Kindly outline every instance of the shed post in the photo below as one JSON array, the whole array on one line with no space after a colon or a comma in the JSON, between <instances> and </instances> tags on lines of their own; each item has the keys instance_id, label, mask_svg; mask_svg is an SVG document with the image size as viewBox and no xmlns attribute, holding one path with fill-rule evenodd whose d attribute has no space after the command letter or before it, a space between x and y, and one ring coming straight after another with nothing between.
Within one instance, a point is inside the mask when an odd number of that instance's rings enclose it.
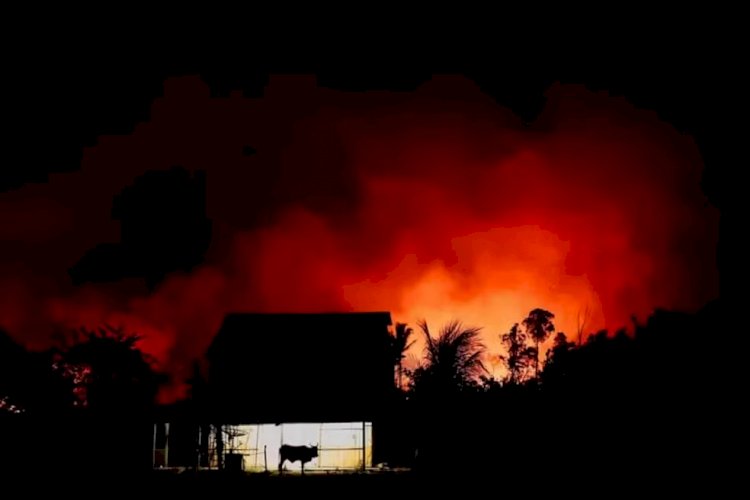
<instances>
[{"instance_id":1,"label":"shed post","mask_svg":"<svg viewBox=\"0 0 750 500\"><path fill-rule=\"evenodd\" d=\"M364 472L366 468L366 423L364 420L362 423L362 471Z\"/></svg>"},{"instance_id":2,"label":"shed post","mask_svg":"<svg viewBox=\"0 0 750 500\"><path fill-rule=\"evenodd\" d=\"M165 423L165 437L164 460L164 465L165 467L169 467L169 458L168 460L169 452L169 435L170 425L169 423Z\"/></svg>"}]
</instances>

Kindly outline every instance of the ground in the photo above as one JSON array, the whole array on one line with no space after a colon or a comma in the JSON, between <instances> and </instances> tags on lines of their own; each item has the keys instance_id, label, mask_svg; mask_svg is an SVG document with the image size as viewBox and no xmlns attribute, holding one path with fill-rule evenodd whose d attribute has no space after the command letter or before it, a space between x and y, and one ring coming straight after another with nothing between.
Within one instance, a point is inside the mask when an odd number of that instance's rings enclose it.
<instances>
[{"instance_id":1,"label":"ground","mask_svg":"<svg viewBox=\"0 0 750 500\"><path fill-rule=\"evenodd\" d=\"M287 475L208 472L179 474L162 471L133 475L91 473L82 469L80 473L56 476L29 470L24 474L3 477L6 491L23 491L28 498L37 496L63 498L69 494L75 498L168 498L178 500L193 498L216 499L226 497L235 499L272 498L316 499L345 498L376 498L382 500L459 497L513 498L531 496L598 498L633 496L657 496L672 497L683 494L691 496L729 497L733 487L728 483L712 481L707 478L686 477L644 476L631 469L620 474L592 475L585 470L576 475L556 475L553 466L546 472L507 473L502 470L455 473L448 471L429 474L383 472L377 473Z\"/></svg>"}]
</instances>

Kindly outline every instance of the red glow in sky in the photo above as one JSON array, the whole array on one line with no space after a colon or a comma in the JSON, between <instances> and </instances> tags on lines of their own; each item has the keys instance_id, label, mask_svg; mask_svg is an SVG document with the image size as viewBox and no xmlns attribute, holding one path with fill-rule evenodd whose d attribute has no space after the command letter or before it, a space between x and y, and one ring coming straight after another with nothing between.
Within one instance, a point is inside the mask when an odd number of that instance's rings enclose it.
<instances>
[{"instance_id":1,"label":"red glow in sky","mask_svg":"<svg viewBox=\"0 0 750 500\"><path fill-rule=\"evenodd\" d=\"M227 311L277 311L391 310L395 320L414 324L419 317L436 326L453 317L484 328L487 345L497 353L499 335L537 306L554 311L558 328L574 337L579 313L588 310L587 330L619 328L659 307L694 311L718 294L715 255L719 212L708 204L699 187L702 161L694 143L650 111L637 109L623 99L559 84L547 90L547 105L536 121L528 125L462 78L436 78L412 93L347 93L317 87L313 78L273 77L263 98L211 99L206 85L194 76L166 81L164 96L154 102L150 119L127 136L105 136L85 151L80 172L52 176L50 182L0 194L0 297L0 324L29 345L43 345L55 330L107 321L145 335L144 347L176 375L203 352ZM207 171L207 210L214 223L213 241L205 263L192 273L169 276L153 294L134 281L73 288L65 271L97 242L116 240L119 228L110 218L111 198L145 171L176 165ZM242 156L245 145L251 145L258 154Z\"/></svg>"}]
</instances>

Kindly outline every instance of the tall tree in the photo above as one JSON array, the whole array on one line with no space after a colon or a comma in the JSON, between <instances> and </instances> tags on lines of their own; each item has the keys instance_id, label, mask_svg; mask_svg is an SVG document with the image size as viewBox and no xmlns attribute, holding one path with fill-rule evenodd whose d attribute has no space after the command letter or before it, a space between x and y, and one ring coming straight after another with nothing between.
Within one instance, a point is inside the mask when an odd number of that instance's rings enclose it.
<instances>
[{"instance_id":1,"label":"tall tree","mask_svg":"<svg viewBox=\"0 0 750 500\"><path fill-rule=\"evenodd\" d=\"M407 351L413 346L414 342L411 338L414 330L404 323L396 323L394 335L392 339L392 347L393 361L397 371L397 387L401 390L403 382L403 360L406 356Z\"/></svg>"},{"instance_id":2,"label":"tall tree","mask_svg":"<svg viewBox=\"0 0 750 500\"><path fill-rule=\"evenodd\" d=\"M523 325L529 338L536 344L536 351L535 376L538 380L540 359L539 360L540 351L539 346L556 330L553 322L554 314L544 309L536 308L531 311L523 321Z\"/></svg>"},{"instance_id":3,"label":"tall tree","mask_svg":"<svg viewBox=\"0 0 750 500\"><path fill-rule=\"evenodd\" d=\"M412 382L412 388L415 392L424 391L434 394L443 394L462 391L476 386L478 376L487 371L484 366L481 359L485 351L485 347L480 338L480 328L474 327L464 327L459 321L452 321L443 326L437 336L433 337L426 322L422 320L418 323L425 339L425 358L421 366L415 370Z\"/></svg>"},{"instance_id":4,"label":"tall tree","mask_svg":"<svg viewBox=\"0 0 750 500\"><path fill-rule=\"evenodd\" d=\"M506 349L507 354L501 358L505 364L508 371L508 381L512 384L516 385L520 384L526 380L529 369L533 364L536 357L536 352L535 348L528 345L528 340L526 332L516 323L511 328L508 333L501 335L501 340Z\"/></svg>"}]
</instances>

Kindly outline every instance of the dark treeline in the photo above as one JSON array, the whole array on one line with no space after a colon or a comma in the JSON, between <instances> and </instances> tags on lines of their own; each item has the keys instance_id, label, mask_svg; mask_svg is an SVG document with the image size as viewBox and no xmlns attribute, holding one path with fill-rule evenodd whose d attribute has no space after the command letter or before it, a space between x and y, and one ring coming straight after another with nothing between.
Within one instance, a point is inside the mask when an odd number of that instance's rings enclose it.
<instances>
[{"instance_id":1,"label":"dark treeline","mask_svg":"<svg viewBox=\"0 0 750 500\"><path fill-rule=\"evenodd\" d=\"M106 326L96 330L83 329L59 337L54 348L40 352L28 351L16 343L4 332L0 332L0 438L4 446L0 457L2 470L24 472L44 470L48 474L72 472L99 475L109 472L120 473L147 469L151 464L150 452L156 395L160 385L168 379L154 369L154 362L137 347L138 337L117 328Z\"/></svg>"},{"instance_id":2,"label":"dark treeline","mask_svg":"<svg viewBox=\"0 0 750 500\"><path fill-rule=\"evenodd\" d=\"M606 484L615 489L656 482L680 487L710 481L737 469L726 452L739 437L732 434L727 405L736 381L731 378L735 370L727 362L731 342L721 334L737 325L717 301L695 314L657 311L644 323L634 322L630 331L600 332L581 337L573 344L562 332L554 332L553 315L545 310L533 310L526 319L500 336L506 351L501 356L508 371L503 381L487 377L477 355L483 349L474 329L450 323L436 336L423 324L419 327L427 343L425 359L411 375L404 399L404 427L417 432L410 436L417 451L416 471L497 474L530 493L561 483ZM539 361L539 347L547 337L554 339L543 363Z\"/></svg>"},{"instance_id":3,"label":"dark treeline","mask_svg":"<svg viewBox=\"0 0 750 500\"><path fill-rule=\"evenodd\" d=\"M645 323L634 322L630 331L592 333L573 342L554 328L554 314L542 309L532 310L525 319L499 335L505 352L489 353L480 341L479 330L454 321L435 331L423 321L414 328L398 323L393 334L394 404L388 409L389 443L395 465L407 465L426 477L441 477L440 471L500 477L529 492L558 481L626 485L644 481L696 481L733 470L725 449L734 441L726 415L728 393L735 387L726 352L734 346L725 332L741 327L718 301L693 314L657 310ZM146 470L151 466L151 442L157 390L167 379L153 369L154 363L137 348L137 337L109 327L62 337L55 348L44 352L28 352L5 334L0 334L0 409L4 470L11 466L103 471ZM421 334L426 346L418 367L403 367L406 352ZM486 358L498 355L507 369L504 379L492 379L485 367ZM200 394L200 377L195 375L193 394ZM543 357L541 351L543 345L551 346Z\"/></svg>"}]
</instances>

